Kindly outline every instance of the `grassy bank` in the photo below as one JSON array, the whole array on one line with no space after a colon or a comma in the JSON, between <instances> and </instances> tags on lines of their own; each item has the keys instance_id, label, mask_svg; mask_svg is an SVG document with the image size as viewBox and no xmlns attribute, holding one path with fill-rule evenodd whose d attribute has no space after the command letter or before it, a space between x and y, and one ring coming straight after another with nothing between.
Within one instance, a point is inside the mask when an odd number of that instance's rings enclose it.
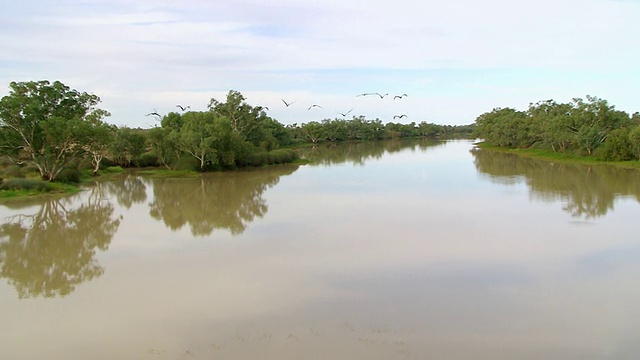
<instances>
[{"instance_id":1,"label":"grassy bank","mask_svg":"<svg viewBox=\"0 0 640 360\"><path fill-rule=\"evenodd\" d=\"M640 169L640 161L606 161L598 159L593 156L581 156L576 154L555 152L551 150L531 148L522 149L518 148L514 149L495 146L489 143L483 142L474 144L479 148L488 150L514 154L521 156L543 160L557 162L582 164L591 165L609 165L627 168Z\"/></svg>"},{"instance_id":2,"label":"grassy bank","mask_svg":"<svg viewBox=\"0 0 640 360\"><path fill-rule=\"evenodd\" d=\"M70 184L52 182L48 182L37 179L14 178L3 181L0 185L0 200L23 198L49 194L68 193L72 193L80 191L80 188L74 185Z\"/></svg>"}]
</instances>

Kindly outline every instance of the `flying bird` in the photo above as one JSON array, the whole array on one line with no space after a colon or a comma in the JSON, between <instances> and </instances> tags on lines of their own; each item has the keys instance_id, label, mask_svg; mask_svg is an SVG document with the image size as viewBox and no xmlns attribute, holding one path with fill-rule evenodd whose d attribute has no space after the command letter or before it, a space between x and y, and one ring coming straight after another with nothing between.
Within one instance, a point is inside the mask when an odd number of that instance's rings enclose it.
<instances>
[{"instance_id":1,"label":"flying bird","mask_svg":"<svg viewBox=\"0 0 640 360\"><path fill-rule=\"evenodd\" d=\"M150 115L157 116L158 118L162 118L162 117L159 113L155 112L151 112L145 115L148 116L152 116Z\"/></svg>"},{"instance_id":2,"label":"flying bird","mask_svg":"<svg viewBox=\"0 0 640 360\"><path fill-rule=\"evenodd\" d=\"M361 96L378 95L382 100L386 95L387 97L388 93L384 94L376 93L364 93L357 96Z\"/></svg>"},{"instance_id":3,"label":"flying bird","mask_svg":"<svg viewBox=\"0 0 640 360\"><path fill-rule=\"evenodd\" d=\"M396 98L401 99L406 96L409 96L405 93L401 94L403 95L395 95L393 99L395 100Z\"/></svg>"},{"instance_id":4,"label":"flying bird","mask_svg":"<svg viewBox=\"0 0 640 360\"><path fill-rule=\"evenodd\" d=\"M295 103L295 101L289 102L287 102L283 99L281 99L283 103L284 103L286 107L288 107L294 103Z\"/></svg>"},{"instance_id":5,"label":"flying bird","mask_svg":"<svg viewBox=\"0 0 640 360\"><path fill-rule=\"evenodd\" d=\"M310 110L315 107L322 108L323 108L322 106L315 104L312 105L307 109Z\"/></svg>"},{"instance_id":6,"label":"flying bird","mask_svg":"<svg viewBox=\"0 0 640 360\"><path fill-rule=\"evenodd\" d=\"M175 106L181 109L180 110L184 112L185 111L191 107L188 104L186 107L179 104Z\"/></svg>"},{"instance_id":7,"label":"flying bird","mask_svg":"<svg viewBox=\"0 0 640 360\"><path fill-rule=\"evenodd\" d=\"M393 119L399 118L403 118L408 116L406 114L402 114L400 115L395 115L394 114Z\"/></svg>"},{"instance_id":8,"label":"flying bird","mask_svg":"<svg viewBox=\"0 0 640 360\"><path fill-rule=\"evenodd\" d=\"M345 113L339 113L341 112L337 113L343 116L344 117L345 117L354 109L351 109Z\"/></svg>"}]
</instances>

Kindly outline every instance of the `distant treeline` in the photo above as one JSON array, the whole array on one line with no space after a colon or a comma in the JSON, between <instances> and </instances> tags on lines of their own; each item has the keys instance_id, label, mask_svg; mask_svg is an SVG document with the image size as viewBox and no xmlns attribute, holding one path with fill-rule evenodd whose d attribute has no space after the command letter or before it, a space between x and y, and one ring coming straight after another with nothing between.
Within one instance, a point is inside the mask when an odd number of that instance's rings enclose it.
<instances>
[{"instance_id":1,"label":"distant treeline","mask_svg":"<svg viewBox=\"0 0 640 360\"><path fill-rule=\"evenodd\" d=\"M347 141L364 141L419 137L443 138L458 137L469 137L473 130L473 125L460 126L440 125L425 122L405 124L389 122L384 124L380 119L368 120L361 116L350 119L327 119L300 124L284 125L267 115L262 107L247 104L242 94L236 91L229 91L225 103L211 99L208 112L172 112L162 117L159 127L148 129L116 129L116 139L120 133L137 134L139 145L137 152L121 151L130 148L124 140L112 150L111 161L121 166L164 166L171 169L221 170L293 161L297 157L293 148L300 145Z\"/></svg>"},{"instance_id":2,"label":"distant treeline","mask_svg":"<svg viewBox=\"0 0 640 360\"><path fill-rule=\"evenodd\" d=\"M530 104L528 110L520 111L510 108L496 108L479 116L475 122L474 136L499 147L512 148L536 148L582 156L591 156L601 160L614 161L640 160L640 113L630 114L617 110L605 100L592 96L587 96L585 100L577 97L568 103L557 103L554 99Z\"/></svg>"},{"instance_id":3,"label":"distant treeline","mask_svg":"<svg viewBox=\"0 0 640 360\"><path fill-rule=\"evenodd\" d=\"M451 137L470 136L474 125L460 126L439 125L423 122L418 124L382 123L381 119L368 120L363 117L349 119L326 119L302 124L284 125L267 115L263 107L248 105L239 91L229 91L224 102L211 98L207 111L182 111L161 115L154 112L148 115L155 117L159 126L149 129L136 129L108 124L103 119L111 114L95 107L101 101L97 96L72 90L60 82L39 81L35 82L11 83L11 93L0 100L0 152L5 162L4 177L19 177L30 171L38 173L43 180L64 180L77 179L80 171L89 169L95 174L109 166L134 167L164 167L174 170L213 171L291 162L298 158L294 147L307 143L316 144L326 142L379 140L414 137Z\"/></svg>"}]
</instances>

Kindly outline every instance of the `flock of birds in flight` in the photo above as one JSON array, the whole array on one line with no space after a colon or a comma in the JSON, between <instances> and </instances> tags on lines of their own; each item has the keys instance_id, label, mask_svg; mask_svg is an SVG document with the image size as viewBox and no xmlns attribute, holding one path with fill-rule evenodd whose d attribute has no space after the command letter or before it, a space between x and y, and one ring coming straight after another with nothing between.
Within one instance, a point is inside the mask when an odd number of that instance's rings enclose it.
<instances>
[{"instance_id":1,"label":"flock of birds in flight","mask_svg":"<svg viewBox=\"0 0 640 360\"><path fill-rule=\"evenodd\" d=\"M364 93L357 95L357 97L372 96L377 95L381 100L390 94L387 93L383 94L377 92L373 93ZM297 101L287 101L281 98L281 100L287 108ZM409 96L405 93L393 96L393 100L400 99L405 98L403 97ZM313 104L308 107L308 111L314 108L323 108L323 106L317 104ZM393 119L400 119L408 116L405 114L398 114L393 116ZM336 113L340 115L345 118L353 109L353 108L348 111L343 113L343 112ZM269 107L263 107L264 109L269 110Z\"/></svg>"},{"instance_id":2,"label":"flock of birds in flight","mask_svg":"<svg viewBox=\"0 0 640 360\"><path fill-rule=\"evenodd\" d=\"M377 92L373 93L363 93L356 96L358 97L373 96L377 96L381 99L383 99L390 94L387 93L383 94ZM158 112L154 111L147 114L146 116L155 116L161 121L162 117ZM178 104L175 106L180 109L183 113L191 107ZM393 96L393 100L401 99L409 95L405 93ZM297 101L287 101L281 98L281 100L287 108ZM352 112L353 108L348 111L344 112L340 112L336 113L344 117L345 117ZM323 106L317 104L313 104L308 107L308 111L314 108L323 108ZM408 116L405 114L398 114L393 116L393 119L400 119ZM262 109L269 110L266 106Z\"/></svg>"}]
</instances>

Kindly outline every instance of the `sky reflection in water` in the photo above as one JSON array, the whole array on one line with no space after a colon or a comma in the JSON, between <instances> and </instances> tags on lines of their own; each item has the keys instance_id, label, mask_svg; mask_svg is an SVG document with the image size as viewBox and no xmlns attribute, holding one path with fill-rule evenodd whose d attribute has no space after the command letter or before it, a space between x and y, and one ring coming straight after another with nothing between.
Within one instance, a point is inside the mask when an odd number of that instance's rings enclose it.
<instances>
[{"instance_id":1,"label":"sky reflection in water","mask_svg":"<svg viewBox=\"0 0 640 360\"><path fill-rule=\"evenodd\" d=\"M0 358L23 359L113 358L130 359L287 359L400 359L411 358L478 359L573 359L632 358L640 354L637 341L640 292L635 285L640 278L638 231L638 171L553 164L472 149L471 141L359 144L309 150L310 165L278 167L182 179L157 179L131 176L94 186L77 196L1 206L0 257L4 282L0 285L0 306L5 325L0 330Z\"/></svg>"}]
</instances>

